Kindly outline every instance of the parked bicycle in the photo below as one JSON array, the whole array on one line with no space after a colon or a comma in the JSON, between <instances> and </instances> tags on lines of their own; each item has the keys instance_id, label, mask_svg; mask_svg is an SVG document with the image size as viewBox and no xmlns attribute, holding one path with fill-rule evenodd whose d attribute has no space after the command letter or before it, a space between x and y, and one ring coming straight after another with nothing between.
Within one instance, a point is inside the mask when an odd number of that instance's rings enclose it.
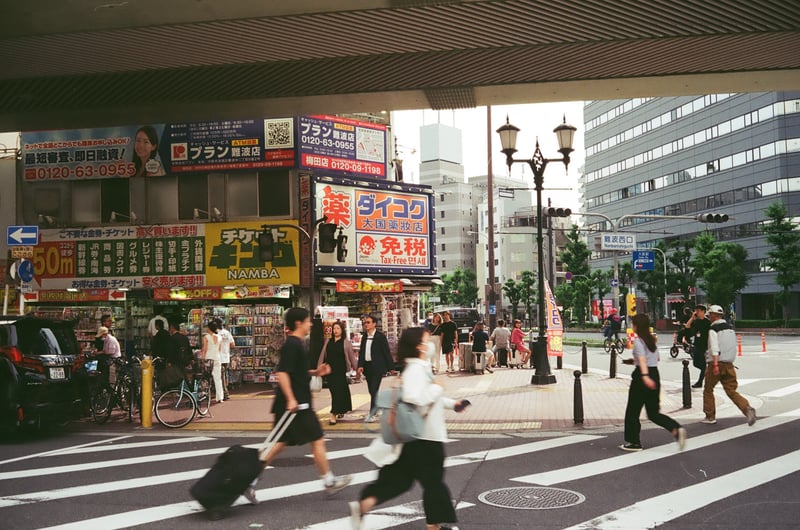
<instances>
[{"instance_id":1,"label":"parked bicycle","mask_svg":"<svg viewBox=\"0 0 800 530\"><path fill-rule=\"evenodd\" d=\"M87 362L87 372L96 374L101 380L96 382L92 391L90 404L92 416L96 423L103 424L109 419L113 410L118 407L128 413L128 420L132 421L134 407L139 405L139 387L134 378L134 365L121 358L113 359L113 366L109 366L110 370L116 369L116 378L113 385L98 368L98 363L106 360L102 359L93 359Z\"/></svg>"},{"instance_id":2,"label":"parked bicycle","mask_svg":"<svg viewBox=\"0 0 800 530\"><path fill-rule=\"evenodd\" d=\"M181 381L178 388L164 391L156 402L155 413L156 417L161 424L170 428L180 428L191 422L198 414L203 417L209 415L213 388L213 379L211 375L211 370L213 366L213 361L207 361L199 373L195 373L192 382L185 378Z\"/></svg>"}]
</instances>

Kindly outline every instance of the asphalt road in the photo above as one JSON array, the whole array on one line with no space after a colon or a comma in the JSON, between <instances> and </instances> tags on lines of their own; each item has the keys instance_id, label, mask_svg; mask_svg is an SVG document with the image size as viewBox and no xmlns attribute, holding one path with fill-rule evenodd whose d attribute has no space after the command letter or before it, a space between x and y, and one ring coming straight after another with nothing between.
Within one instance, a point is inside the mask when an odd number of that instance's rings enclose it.
<instances>
[{"instance_id":1,"label":"asphalt road","mask_svg":"<svg viewBox=\"0 0 800 530\"><path fill-rule=\"evenodd\" d=\"M565 528L681 529L712 528L796 528L800 478L800 350L797 339L771 340L767 353L746 350L737 360L741 389L759 411L759 419L752 428L724 402L720 402L721 418L716 426L690 422L687 449L680 453L668 432L646 422L642 438L647 449L636 454L619 451L622 435L620 426L570 432L536 432L507 435L454 436L445 449L449 458L446 479L457 507L460 529ZM327 444L334 471L353 474L353 484L332 498L325 497L307 447L287 449L263 475L258 487L262 502L257 506L239 505L222 521L209 522L187 490L230 444L257 444L257 436L173 432L148 433L133 430L130 435L94 433L66 433L0 442L0 527L21 530L37 528L331 528L349 528L346 501L355 499L364 484L374 479L376 471L362 455L370 440L366 435L331 436ZM366 528L423 528L424 520L418 486L408 493L381 506L376 514L365 517ZM667 384L679 382L683 363L662 353L661 371ZM609 356L594 349L589 352L590 370L608 370ZM563 363L580 365L580 349L568 346ZM617 376L625 378L631 367L619 364ZM753 346L760 350L760 337Z\"/></svg>"}]
</instances>

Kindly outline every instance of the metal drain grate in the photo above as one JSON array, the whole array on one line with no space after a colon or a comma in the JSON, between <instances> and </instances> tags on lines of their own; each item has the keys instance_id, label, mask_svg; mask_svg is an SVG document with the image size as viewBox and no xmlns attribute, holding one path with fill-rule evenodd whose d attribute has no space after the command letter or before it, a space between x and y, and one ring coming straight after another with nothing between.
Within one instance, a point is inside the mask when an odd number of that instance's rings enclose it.
<instances>
[{"instance_id":1,"label":"metal drain grate","mask_svg":"<svg viewBox=\"0 0 800 530\"><path fill-rule=\"evenodd\" d=\"M576 505L585 501L585 496L574 491L557 488L543 487L513 487L492 490L482 493L478 497L481 502L496 507L527 510L563 508Z\"/></svg>"}]
</instances>

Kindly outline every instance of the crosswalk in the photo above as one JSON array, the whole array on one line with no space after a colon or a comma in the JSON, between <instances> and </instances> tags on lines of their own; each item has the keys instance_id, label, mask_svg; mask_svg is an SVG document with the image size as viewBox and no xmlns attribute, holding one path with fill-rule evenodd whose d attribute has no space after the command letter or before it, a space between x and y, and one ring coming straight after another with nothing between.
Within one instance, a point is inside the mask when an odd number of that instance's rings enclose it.
<instances>
[{"instance_id":1,"label":"crosswalk","mask_svg":"<svg viewBox=\"0 0 800 530\"><path fill-rule=\"evenodd\" d=\"M560 433L492 437L456 438L447 443L447 476L460 520L508 520L508 527L532 525L530 516L481 503L475 491L523 485L604 489L604 480L664 464L664 469L686 466L734 443L751 444L757 437L779 432L780 440L794 445L717 470L716 475L703 480L685 480L675 486L654 491L637 491L637 484L630 484L625 498L634 500L620 505L591 500L574 515L562 510L563 528L654 528L748 489L759 487L800 471L800 442L797 435L800 408L761 419L752 427L733 422L693 433L684 452L678 452L674 443L663 443L638 453L620 453L613 450L620 441L620 434ZM92 437L86 442L0 460L0 527L20 529L35 528L66 529L101 528L187 528L213 524L204 519L201 507L188 496L188 489L232 442L254 447L253 440L207 436L136 435ZM217 527L240 527L331 529L350 529L345 500L354 500L363 485L375 480L378 471L362 456L370 438L354 437L329 440L329 458L335 471L351 473L352 485L333 499L325 499L322 485L313 468L311 456L298 448L287 450L285 459L263 474L258 489L259 507L238 507L247 502L238 499L229 526L217 522ZM379 507L364 519L366 529L420 527L425 517L417 490ZM590 500L601 496L586 494Z\"/></svg>"}]
</instances>

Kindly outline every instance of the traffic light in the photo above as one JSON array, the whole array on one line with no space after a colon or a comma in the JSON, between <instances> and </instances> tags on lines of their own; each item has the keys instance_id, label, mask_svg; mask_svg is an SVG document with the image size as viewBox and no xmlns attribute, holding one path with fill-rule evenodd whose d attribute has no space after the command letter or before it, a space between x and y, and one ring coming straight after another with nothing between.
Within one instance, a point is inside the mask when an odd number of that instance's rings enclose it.
<instances>
[{"instance_id":1,"label":"traffic light","mask_svg":"<svg viewBox=\"0 0 800 530\"><path fill-rule=\"evenodd\" d=\"M543 210L543 215L551 217L569 217L572 213L571 208L549 207L544 207Z\"/></svg>"},{"instance_id":2,"label":"traffic light","mask_svg":"<svg viewBox=\"0 0 800 530\"><path fill-rule=\"evenodd\" d=\"M319 225L318 234L319 252L326 253L333 253L337 247L337 242L336 233L337 225L333 223L323 223Z\"/></svg>"},{"instance_id":3,"label":"traffic light","mask_svg":"<svg viewBox=\"0 0 800 530\"><path fill-rule=\"evenodd\" d=\"M696 216L697 221L707 223L723 223L729 221L729 215L722 213L707 213L705 214L700 214Z\"/></svg>"},{"instance_id":4,"label":"traffic light","mask_svg":"<svg viewBox=\"0 0 800 530\"><path fill-rule=\"evenodd\" d=\"M339 233L336 239L336 251L337 261L341 263L346 261L347 253L346 245L348 237L343 234L343 228L339 226Z\"/></svg>"},{"instance_id":5,"label":"traffic light","mask_svg":"<svg viewBox=\"0 0 800 530\"><path fill-rule=\"evenodd\" d=\"M635 316L637 312L636 301L636 295L632 293L628 293L626 296L626 308L628 316Z\"/></svg>"},{"instance_id":6,"label":"traffic light","mask_svg":"<svg viewBox=\"0 0 800 530\"><path fill-rule=\"evenodd\" d=\"M258 244L259 248L258 251L259 259L265 262L272 262L274 255L274 240L271 229L266 228L266 225L258 237Z\"/></svg>"}]
</instances>

